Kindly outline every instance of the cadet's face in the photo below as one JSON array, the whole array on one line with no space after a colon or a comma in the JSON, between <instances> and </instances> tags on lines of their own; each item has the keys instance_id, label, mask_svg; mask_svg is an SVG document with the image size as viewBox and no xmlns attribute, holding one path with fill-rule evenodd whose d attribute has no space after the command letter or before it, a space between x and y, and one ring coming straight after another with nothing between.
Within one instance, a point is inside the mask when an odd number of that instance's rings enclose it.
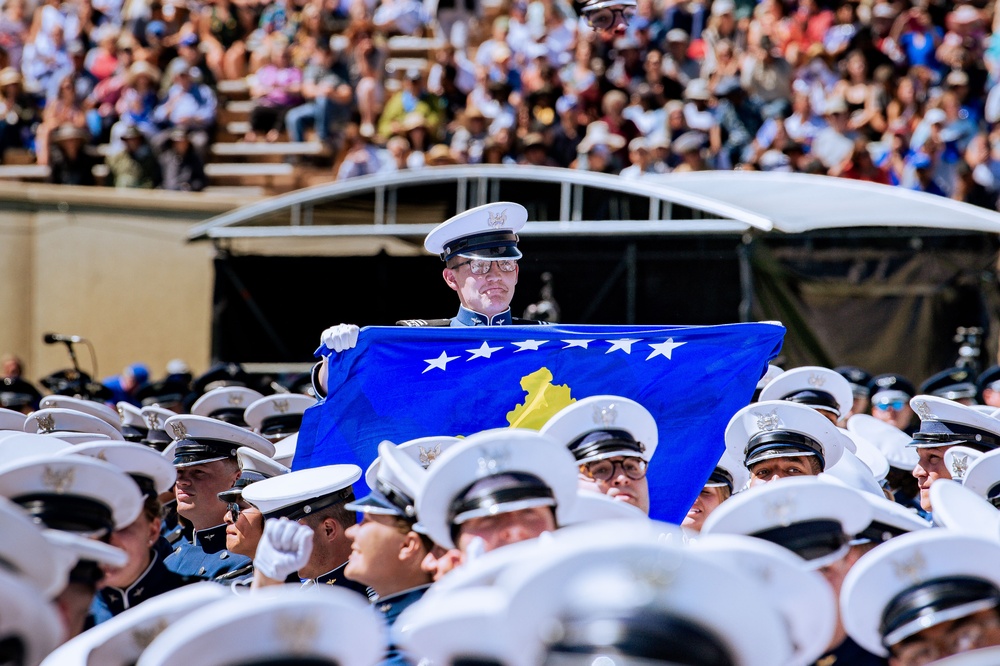
<instances>
[{"instance_id":1,"label":"cadet's face","mask_svg":"<svg viewBox=\"0 0 1000 666\"><path fill-rule=\"evenodd\" d=\"M390 581L397 575L398 571L399 555L404 543L405 535L396 526L393 517L369 514L364 514L361 522L348 528L345 533L352 541L352 550L344 573L348 578L373 588L378 592L382 584Z\"/></svg>"},{"instance_id":2,"label":"cadet's face","mask_svg":"<svg viewBox=\"0 0 1000 666\"><path fill-rule=\"evenodd\" d=\"M421 563L421 570L426 573L431 574L433 582L436 582L462 563L462 554L460 550L456 549L445 549L436 545L423 559Z\"/></svg>"},{"instance_id":3,"label":"cadet's face","mask_svg":"<svg viewBox=\"0 0 1000 666\"><path fill-rule=\"evenodd\" d=\"M912 473L917 480L920 491L920 505L926 511L931 512L930 487L937 479L951 479L952 477L944 461L944 453L949 447L930 447L917 449L919 460Z\"/></svg>"},{"instance_id":4,"label":"cadet's face","mask_svg":"<svg viewBox=\"0 0 1000 666\"><path fill-rule=\"evenodd\" d=\"M509 308L518 279L519 267L515 267L514 271L507 273L500 271L496 261L491 261L489 273L482 275L473 275L468 263L454 268L445 268L442 274L449 287L456 291L463 306L474 311L490 316L503 312ZM461 259L454 264L469 260Z\"/></svg>"},{"instance_id":5,"label":"cadet's face","mask_svg":"<svg viewBox=\"0 0 1000 666\"><path fill-rule=\"evenodd\" d=\"M113 532L110 539L110 545L123 549L128 555L128 561L125 566L118 568L102 566L105 576L102 582L102 586L111 586L119 588L127 588L139 578L149 565L152 556L150 548L158 539L161 520L158 518L150 522L142 513L139 518L127 527Z\"/></svg>"},{"instance_id":6,"label":"cadet's face","mask_svg":"<svg viewBox=\"0 0 1000 666\"><path fill-rule=\"evenodd\" d=\"M750 469L751 477L750 487L758 486L782 478L792 478L804 476L815 475L808 456L792 456L794 457L776 458L754 464Z\"/></svg>"},{"instance_id":7,"label":"cadet's face","mask_svg":"<svg viewBox=\"0 0 1000 666\"><path fill-rule=\"evenodd\" d=\"M637 507L648 514L650 505L648 485L648 479L644 476L639 479L632 479L627 476L622 465L618 464L614 466L612 478L606 481L589 477L581 471L578 477L578 488L606 495L612 499L629 503ZM620 462L624 458L611 458L612 462Z\"/></svg>"},{"instance_id":8,"label":"cadet's face","mask_svg":"<svg viewBox=\"0 0 1000 666\"><path fill-rule=\"evenodd\" d=\"M477 537L483 540L484 551L488 552L503 546L536 538L545 532L551 532L557 528L552 510L548 507L534 507L496 515L472 519L461 525L458 541L458 545L463 554L468 552L469 547Z\"/></svg>"},{"instance_id":9,"label":"cadet's face","mask_svg":"<svg viewBox=\"0 0 1000 666\"><path fill-rule=\"evenodd\" d=\"M931 627L891 647L890 666L922 666L949 656L959 654L977 649L1000 645L1000 618L996 609L989 609Z\"/></svg>"},{"instance_id":10,"label":"cadet's face","mask_svg":"<svg viewBox=\"0 0 1000 666\"><path fill-rule=\"evenodd\" d=\"M229 461L217 461L200 465L178 468L175 490L178 513L183 517L193 523L196 529L203 529L222 524L227 505L218 498L218 494L232 487L239 475L239 469Z\"/></svg>"},{"instance_id":11,"label":"cadet's face","mask_svg":"<svg viewBox=\"0 0 1000 666\"><path fill-rule=\"evenodd\" d=\"M905 402L901 404L896 403L883 406L873 403L872 414L875 418L891 424L900 429L904 429L909 426L913 417L913 411Z\"/></svg>"},{"instance_id":12,"label":"cadet's face","mask_svg":"<svg viewBox=\"0 0 1000 666\"><path fill-rule=\"evenodd\" d=\"M239 514L234 522L231 512L227 511L225 516L226 530L226 549L235 554L253 558L263 534L264 520L262 513L256 507L243 503Z\"/></svg>"},{"instance_id":13,"label":"cadet's face","mask_svg":"<svg viewBox=\"0 0 1000 666\"><path fill-rule=\"evenodd\" d=\"M682 522L682 526L700 532L705 519L725 500L723 496L724 490L722 487L704 487Z\"/></svg>"}]
</instances>

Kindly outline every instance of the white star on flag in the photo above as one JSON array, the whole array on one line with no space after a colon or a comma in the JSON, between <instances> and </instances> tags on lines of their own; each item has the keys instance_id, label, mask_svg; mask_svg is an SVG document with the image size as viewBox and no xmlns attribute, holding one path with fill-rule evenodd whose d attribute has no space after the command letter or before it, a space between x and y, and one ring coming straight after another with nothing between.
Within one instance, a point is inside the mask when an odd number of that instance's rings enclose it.
<instances>
[{"instance_id":1,"label":"white star on flag","mask_svg":"<svg viewBox=\"0 0 1000 666\"><path fill-rule=\"evenodd\" d=\"M435 368L443 370L446 370L446 366L449 362L460 357L457 356L449 356L443 351L440 356L434 359L424 359L424 362L428 363L428 367L423 370L422 374L430 370Z\"/></svg>"},{"instance_id":2,"label":"white star on flag","mask_svg":"<svg viewBox=\"0 0 1000 666\"><path fill-rule=\"evenodd\" d=\"M473 355L465 360L470 361L476 358L485 358L490 359L493 352L502 350L503 346L495 347L490 347L487 342L483 342L482 346L477 349L471 349L465 350Z\"/></svg>"},{"instance_id":3,"label":"white star on flag","mask_svg":"<svg viewBox=\"0 0 1000 666\"><path fill-rule=\"evenodd\" d=\"M516 342L511 343L518 348L514 353L517 353L521 351L530 350L537 351L541 345L545 344L548 341L542 340L526 340L528 341Z\"/></svg>"},{"instance_id":4,"label":"white star on flag","mask_svg":"<svg viewBox=\"0 0 1000 666\"><path fill-rule=\"evenodd\" d=\"M618 340L607 340L606 342L611 343L611 348L605 354L609 354L617 350L623 351L627 354L631 354L631 346L635 343L640 341L637 339L620 339Z\"/></svg>"},{"instance_id":5,"label":"white star on flag","mask_svg":"<svg viewBox=\"0 0 1000 666\"><path fill-rule=\"evenodd\" d=\"M577 347L585 349L588 349L588 344L595 341L592 339L588 340L584 339L579 339L577 340L563 340L561 341L567 343L563 349Z\"/></svg>"},{"instance_id":6,"label":"white star on flag","mask_svg":"<svg viewBox=\"0 0 1000 666\"><path fill-rule=\"evenodd\" d=\"M648 345L654 350L646 358L647 361L657 356L665 356L668 360L672 360L672 351L678 347L687 343L683 342L674 342L673 338L668 338L667 340L661 343L652 343Z\"/></svg>"}]
</instances>

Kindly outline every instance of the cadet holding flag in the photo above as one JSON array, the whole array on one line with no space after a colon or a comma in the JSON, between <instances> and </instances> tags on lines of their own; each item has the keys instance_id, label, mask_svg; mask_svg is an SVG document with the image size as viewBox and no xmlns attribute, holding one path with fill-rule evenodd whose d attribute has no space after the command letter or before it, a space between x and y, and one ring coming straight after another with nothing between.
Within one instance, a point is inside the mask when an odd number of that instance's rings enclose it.
<instances>
[{"instance_id":1,"label":"cadet holding flag","mask_svg":"<svg viewBox=\"0 0 1000 666\"><path fill-rule=\"evenodd\" d=\"M517 245L519 238L517 234L527 221L527 211L522 205L511 202L498 202L477 207L461 213L440 224L427 235L424 245L428 251L441 257L445 264L442 274L445 283L458 295L460 306L456 316L445 319L410 319L397 321L397 325L413 327L537 325L541 322L512 317L510 307L518 277L518 261L523 256ZM323 331L317 355L328 356L356 346L359 329L356 325L340 324ZM326 396L327 365L321 361L313 369L314 385L317 395Z\"/></svg>"}]
</instances>

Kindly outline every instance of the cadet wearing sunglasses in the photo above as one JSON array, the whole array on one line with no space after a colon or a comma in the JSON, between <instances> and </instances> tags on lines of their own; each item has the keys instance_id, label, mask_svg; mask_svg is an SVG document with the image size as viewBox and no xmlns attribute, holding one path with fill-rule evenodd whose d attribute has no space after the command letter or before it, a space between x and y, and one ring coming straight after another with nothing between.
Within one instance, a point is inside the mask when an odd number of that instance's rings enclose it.
<instances>
[{"instance_id":1,"label":"cadet wearing sunglasses","mask_svg":"<svg viewBox=\"0 0 1000 666\"><path fill-rule=\"evenodd\" d=\"M609 39L624 33L635 13L636 0L605 0L598 2L593 2L583 5L579 10L589 27L593 28L603 39Z\"/></svg>"}]
</instances>

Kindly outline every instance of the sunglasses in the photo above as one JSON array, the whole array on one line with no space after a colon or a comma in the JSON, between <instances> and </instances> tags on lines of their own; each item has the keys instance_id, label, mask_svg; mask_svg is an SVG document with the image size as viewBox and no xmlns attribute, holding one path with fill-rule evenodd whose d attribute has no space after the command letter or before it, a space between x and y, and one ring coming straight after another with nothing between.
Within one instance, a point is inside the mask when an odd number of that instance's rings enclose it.
<instances>
[{"instance_id":1,"label":"sunglasses","mask_svg":"<svg viewBox=\"0 0 1000 666\"><path fill-rule=\"evenodd\" d=\"M903 410L908 403L907 401L901 399L889 400L879 400L877 399L872 402L874 408L886 411L892 410L897 412Z\"/></svg>"},{"instance_id":2,"label":"sunglasses","mask_svg":"<svg viewBox=\"0 0 1000 666\"><path fill-rule=\"evenodd\" d=\"M584 464L580 466L580 471L587 477L594 480L606 482L616 477L615 470L620 467L625 476L632 480L639 480L646 476L647 462L639 457L627 457L620 459L607 459Z\"/></svg>"},{"instance_id":3,"label":"sunglasses","mask_svg":"<svg viewBox=\"0 0 1000 666\"><path fill-rule=\"evenodd\" d=\"M243 507L237 502L227 502L227 508L228 514L231 518L234 524L239 518L240 514L244 507Z\"/></svg>"},{"instance_id":4,"label":"sunglasses","mask_svg":"<svg viewBox=\"0 0 1000 666\"><path fill-rule=\"evenodd\" d=\"M634 7L605 7L584 13L584 17L590 27L596 30L609 30L616 26L620 21L627 25L636 13Z\"/></svg>"},{"instance_id":5,"label":"sunglasses","mask_svg":"<svg viewBox=\"0 0 1000 666\"><path fill-rule=\"evenodd\" d=\"M513 272L517 266L517 261L509 259L493 260L487 260L475 259L458 263L451 267L454 271L462 266L469 265L472 275L484 275L490 272L492 264L496 263L501 273L508 273Z\"/></svg>"}]
</instances>

